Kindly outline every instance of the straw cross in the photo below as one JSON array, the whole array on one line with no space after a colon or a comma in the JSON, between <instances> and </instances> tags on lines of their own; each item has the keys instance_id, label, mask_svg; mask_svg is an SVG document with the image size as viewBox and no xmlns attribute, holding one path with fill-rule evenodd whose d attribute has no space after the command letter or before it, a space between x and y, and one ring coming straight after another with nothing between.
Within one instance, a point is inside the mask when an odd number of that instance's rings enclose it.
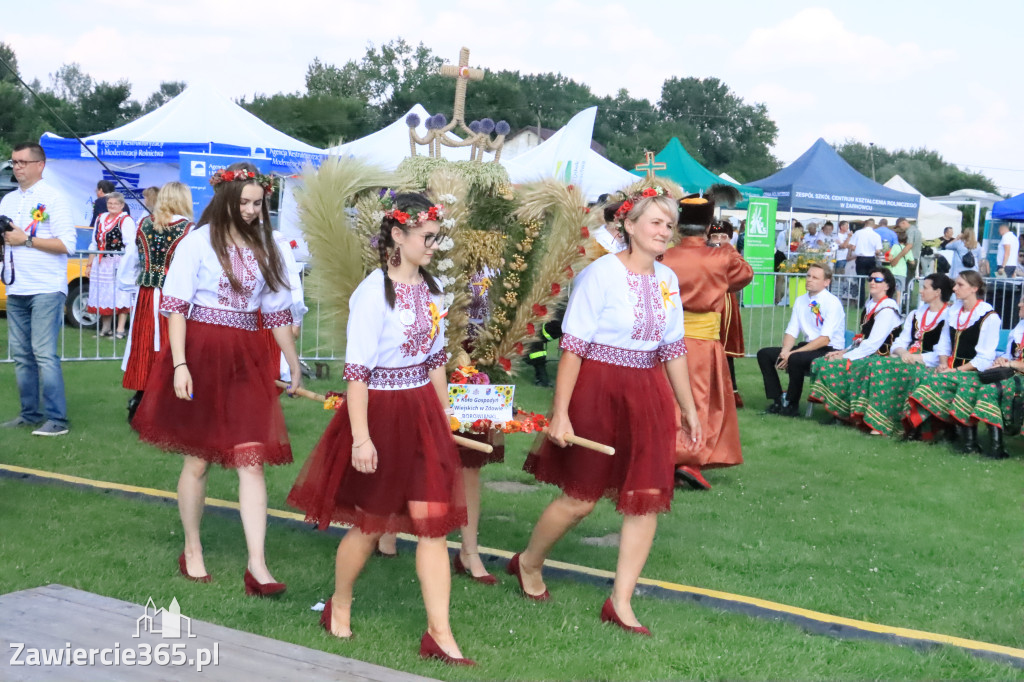
<instances>
[{"instance_id":1,"label":"straw cross","mask_svg":"<svg viewBox=\"0 0 1024 682\"><path fill-rule=\"evenodd\" d=\"M650 151L645 151L645 163L636 165L635 169L639 171L646 171L648 179L654 179L655 175L655 171L667 169L667 164L663 162L659 162L655 161L655 154Z\"/></svg>"}]
</instances>

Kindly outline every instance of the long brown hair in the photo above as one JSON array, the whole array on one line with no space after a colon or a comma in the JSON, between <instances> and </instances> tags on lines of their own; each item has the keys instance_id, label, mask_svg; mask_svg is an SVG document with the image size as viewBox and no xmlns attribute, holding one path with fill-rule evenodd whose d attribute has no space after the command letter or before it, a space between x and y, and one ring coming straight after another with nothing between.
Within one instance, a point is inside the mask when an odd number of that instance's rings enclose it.
<instances>
[{"instance_id":1,"label":"long brown hair","mask_svg":"<svg viewBox=\"0 0 1024 682\"><path fill-rule=\"evenodd\" d=\"M260 218L252 223L245 223L239 209L243 187L250 184L261 187L256 179L222 182L216 186L213 198L200 217L198 226L209 225L211 245L225 274L234 290L239 293L242 288L231 267L228 249L230 227L235 226L246 245L252 250L261 273L268 287L273 291L289 288L287 282L278 249L273 238L269 215L269 196L265 196L262 205ZM227 167L227 171L246 170L255 175L260 171L249 162L238 162Z\"/></svg>"}]
</instances>

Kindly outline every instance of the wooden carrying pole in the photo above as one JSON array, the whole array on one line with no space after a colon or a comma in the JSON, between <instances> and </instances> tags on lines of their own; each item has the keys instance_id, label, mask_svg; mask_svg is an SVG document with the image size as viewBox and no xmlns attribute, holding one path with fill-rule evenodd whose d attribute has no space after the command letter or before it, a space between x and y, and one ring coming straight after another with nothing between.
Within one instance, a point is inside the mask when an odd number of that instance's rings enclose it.
<instances>
[{"instance_id":1,"label":"wooden carrying pole","mask_svg":"<svg viewBox=\"0 0 1024 682\"><path fill-rule=\"evenodd\" d=\"M566 434L562 437L567 443L583 447L611 456L615 455L615 450L613 447L606 445L587 439L573 435Z\"/></svg>"}]
</instances>

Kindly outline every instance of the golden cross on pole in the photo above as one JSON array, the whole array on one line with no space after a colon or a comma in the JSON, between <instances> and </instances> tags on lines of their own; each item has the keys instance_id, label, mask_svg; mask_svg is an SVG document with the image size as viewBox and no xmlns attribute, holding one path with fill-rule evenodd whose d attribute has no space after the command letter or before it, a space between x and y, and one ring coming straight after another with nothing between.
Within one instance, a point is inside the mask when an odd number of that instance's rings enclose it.
<instances>
[{"instance_id":1,"label":"golden cross on pole","mask_svg":"<svg viewBox=\"0 0 1024 682\"><path fill-rule=\"evenodd\" d=\"M456 79L456 86L455 99L452 122L465 125L465 99L468 80L479 81L484 78L484 70L469 67L469 51L468 47L461 47L458 66L447 64L443 65L440 70L440 75Z\"/></svg>"},{"instance_id":2,"label":"golden cross on pole","mask_svg":"<svg viewBox=\"0 0 1024 682\"><path fill-rule=\"evenodd\" d=\"M645 151L645 163L636 165L634 170L641 171L646 171L648 180L653 180L655 176L655 171L667 169L667 164L663 162L656 162L654 153L650 151Z\"/></svg>"}]
</instances>

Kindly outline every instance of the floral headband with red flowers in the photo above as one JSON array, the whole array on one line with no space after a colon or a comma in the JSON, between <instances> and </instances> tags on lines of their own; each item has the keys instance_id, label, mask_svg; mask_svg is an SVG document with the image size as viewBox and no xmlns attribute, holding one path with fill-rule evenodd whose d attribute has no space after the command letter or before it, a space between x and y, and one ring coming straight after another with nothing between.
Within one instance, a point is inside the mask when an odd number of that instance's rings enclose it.
<instances>
[{"instance_id":1,"label":"floral headband with red flowers","mask_svg":"<svg viewBox=\"0 0 1024 682\"><path fill-rule=\"evenodd\" d=\"M633 194L624 200L615 213L615 220L622 224L628 214L640 200L657 196L667 196L666 190L660 186L644 188L642 191Z\"/></svg>"},{"instance_id":2,"label":"floral headband with red flowers","mask_svg":"<svg viewBox=\"0 0 1024 682\"><path fill-rule=\"evenodd\" d=\"M445 219L444 207L440 204L433 205L426 211L417 212L416 218L410 225L409 220L411 215L394 207L395 191L384 187L379 193L379 200L384 210L383 217L393 220L404 226L415 227L426 222L439 222Z\"/></svg>"},{"instance_id":3,"label":"floral headband with red flowers","mask_svg":"<svg viewBox=\"0 0 1024 682\"><path fill-rule=\"evenodd\" d=\"M250 171L246 169L232 170L221 169L215 172L209 181L211 185L215 187L226 182L256 180L259 185L262 186L266 195L272 194L273 190L273 177L257 172Z\"/></svg>"}]
</instances>

